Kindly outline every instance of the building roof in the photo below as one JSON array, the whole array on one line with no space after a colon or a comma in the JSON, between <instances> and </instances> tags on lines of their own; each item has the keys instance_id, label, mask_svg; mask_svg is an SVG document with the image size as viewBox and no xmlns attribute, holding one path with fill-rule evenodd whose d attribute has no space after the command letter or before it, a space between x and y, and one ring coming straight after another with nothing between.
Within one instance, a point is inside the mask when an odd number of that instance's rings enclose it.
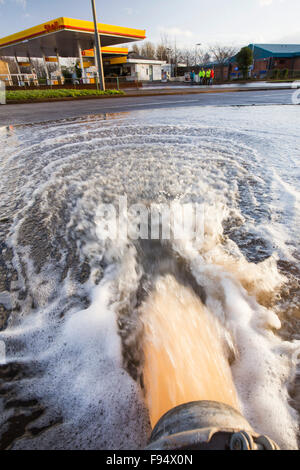
<instances>
[{"instance_id":1,"label":"building roof","mask_svg":"<svg viewBox=\"0 0 300 470\"><path fill-rule=\"evenodd\" d=\"M29 54L32 57L42 57L44 54L49 56L55 55L57 51L61 57L78 57L78 44L84 50L92 48L94 41L94 23L89 21L85 21L62 17L0 39L0 56L15 56L24 57ZM145 30L141 30L99 23L98 28L101 38L101 45L105 47L145 39Z\"/></svg>"},{"instance_id":2,"label":"building roof","mask_svg":"<svg viewBox=\"0 0 300 470\"><path fill-rule=\"evenodd\" d=\"M167 63L164 61L158 60L143 56L133 51L130 51L128 54L127 62L130 63L135 63L158 64L158 65Z\"/></svg>"},{"instance_id":3,"label":"building roof","mask_svg":"<svg viewBox=\"0 0 300 470\"><path fill-rule=\"evenodd\" d=\"M145 60L155 60L157 59L148 58L150 57L143 56L133 51L130 51L128 54L128 58L132 59Z\"/></svg>"},{"instance_id":4,"label":"building roof","mask_svg":"<svg viewBox=\"0 0 300 470\"><path fill-rule=\"evenodd\" d=\"M190 66L190 68L202 68L207 69L217 67L222 65L225 67L229 65L231 59L228 59L221 64L220 62L216 61L211 61L203 63L198 64L195 66Z\"/></svg>"},{"instance_id":5,"label":"building roof","mask_svg":"<svg viewBox=\"0 0 300 470\"><path fill-rule=\"evenodd\" d=\"M249 46L252 50L254 46L254 55L255 59L273 57L281 57L285 58L296 57L300 56L300 44L250 44Z\"/></svg>"}]
</instances>

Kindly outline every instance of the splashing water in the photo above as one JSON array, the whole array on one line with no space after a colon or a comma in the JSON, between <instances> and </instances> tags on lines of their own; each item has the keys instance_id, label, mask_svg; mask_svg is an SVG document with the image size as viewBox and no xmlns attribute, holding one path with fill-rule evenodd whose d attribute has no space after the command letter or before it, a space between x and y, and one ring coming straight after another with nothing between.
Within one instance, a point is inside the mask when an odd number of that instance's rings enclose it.
<instances>
[{"instance_id":1,"label":"splashing water","mask_svg":"<svg viewBox=\"0 0 300 470\"><path fill-rule=\"evenodd\" d=\"M156 282L155 293L150 296L143 307L142 320L145 328L144 347L145 362L144 369L144 380L147 402L153 427L166 412L179 405L193 401L202 400L211 400L227 404L239 410L238 401L226 352L222 347L222 330L217 319L208 311L194 293L185 287L179 285L170 275Z\"/></svg>"}]
</instances>

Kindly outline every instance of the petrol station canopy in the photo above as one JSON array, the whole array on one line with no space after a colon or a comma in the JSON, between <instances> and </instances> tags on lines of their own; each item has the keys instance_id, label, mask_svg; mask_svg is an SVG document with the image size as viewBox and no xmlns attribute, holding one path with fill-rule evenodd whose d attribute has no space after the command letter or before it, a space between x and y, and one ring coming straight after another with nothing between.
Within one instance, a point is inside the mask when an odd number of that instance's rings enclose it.
<instances>
[{"instance_id":1,"label":"petrol station canopy","mask_svg":"<svg viewBox=\"0 0 300 470\"><path fill-rule=\"evenodd\" d=\"M95 31L93 22L73 19L62 17L0 39L0 56L32 57L37 58L47 56L59 55L61 57L78 57L78 53L79 47L82 51L94 48L94 37ZM121 48L113 48L108 46L112 46L145 39L145 30L134 29L123 27L98 23L98 29L101 39L102 52L115 57L117 55L121 56L126 52Z\"/></svg>"}]
</instances>

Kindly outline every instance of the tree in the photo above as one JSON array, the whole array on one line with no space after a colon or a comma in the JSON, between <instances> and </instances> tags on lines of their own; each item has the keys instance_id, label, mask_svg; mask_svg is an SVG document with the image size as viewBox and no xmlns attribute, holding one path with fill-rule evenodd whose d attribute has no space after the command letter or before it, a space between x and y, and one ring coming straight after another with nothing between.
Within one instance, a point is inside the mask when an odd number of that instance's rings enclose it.
<instances>
[{"instance_id":1,"label":"tree","mask_svg":"<svg viewBox=\"0 0 300 470\"><path fill-rule=\"evenodd\" d=\"M75 69L74 67L72 68L66 66L62 66L61 68L62 74L65 79L66 84L67 82L72 83L72 77Z\"/></svg>"},{"instance_id":2,"label":"tree","mask_svg":"<svg viewBox=\"0 0 300 470\"><path fill-rule=\"evenodd\" d=\"M235 58L237 64L243 75L243 78L247 80L249 72L249 68L253 63L253 52L251 48L247 47L243 47L238 53Z\"/></svg>"},{"instance_id":3,"label":"tree","mask_svg":"<svg viewBox=\"0 0 300 470\"><path fill-rule=\"evenodd\" d=\"M162 60L167 62L168 63L175 63L175 57L176 53L174 47L172 47L168 36L165 32L161 36L160 42L156 48L156 57L158 60Z\"/></svg>"},{"instance_id":4,"label":"tree","mask_svg":"<svg viewBox=\"0 0 300 470\"><path fill-rule=\"evenodd\" d=\"M155 47L152 43L148 41L141 46L141 52L140 50L141 55L150 59L155 59L156 52Z\"/></svg>"},{"instance_id":5,"label":"tree","mask_svg":"<svg viewBox=\"0 0 300 470\"><path fill-rule=\"evenodd\" d=\"M205 52L202 57L201 59L203 64L206 65L211 61L211 58L209 53L207 52Z\"/></svg>"},{"instance_id":6,"label":"tree","mask_svg":"<svg viewBox=\"0 0 300 470\"><path fill-rule=\"evenodd\" d=\"M169 49L163 44L159 44L156 49L156 58L159 60L168 62L169 54Z\"/></svg>"},{"instance_id":7,"label":"tree","mask_svg":"<svg viewBox=\"0 0 300 470\"><path fill-rule=\"evenodd\" d=\"M236 50L234 47L230 46L222 46L218 44L215 45L210 47L209 51L216 62L220 65L221 71L221 77L223 81L224 79L224 70L225 66L230 58L231 58L236 54Z\"/></svg>"},{"instance_id":8,"label":"tree","mask_svg":"<svg viewBox=\"0 0 300 470\"><path fill-rule=\"evenodd\" d=\"M140 53L139 46L137 44L133 44L131 48L131 51L139 55L140 55Z\"/></svg>"},{"instance_id":9,"label":"tree","mask_svg":"<svg viewBox=\"0 0 300 470\"><path fill-rule=\"evenodd\" d=\"M46 78L45 66L43 60L41 59L35 58L37 59L32 59L32 63L34 67L36 73L39 79L40 78ZM49 65L48 63L47 68ZM49 68L48 69L49 71Z\"/></svg>"},{"instance_id":10,"label":"tree","mask_svg":"<svg viewBox=\"0 0 300 470\"><path fill-rule=\"evenodd\" d=\"M179 57L179 61L185 63L187 67L192 66L193 66L195 61L194 54L194 50L192 49L186 48L182 50L180 50L178 55Z\"/></svg>"}]
</instances>

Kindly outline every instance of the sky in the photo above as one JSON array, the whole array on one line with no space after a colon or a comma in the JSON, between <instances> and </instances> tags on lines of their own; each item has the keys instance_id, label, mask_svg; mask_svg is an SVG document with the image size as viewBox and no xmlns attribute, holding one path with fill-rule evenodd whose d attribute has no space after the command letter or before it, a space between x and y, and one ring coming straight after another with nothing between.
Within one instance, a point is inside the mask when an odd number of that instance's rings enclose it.
<instances>
[{"instance_id":1,"label":"sky","mask_svg":"<svg viewBox=\"0 0 300 470\"><path fill-rule=\"evenodd\" d=\"M97 13L99 22L137 28L146 30L148 40L158 43L162 35L167 34L170 42L176 41L178 47L191 47L201 42L203 48L217 43L238 46L243 46L252 43L300 43L300 0L154 0L114 0L110 1L96 0ZM0 0L0 38L13 33L61 16L87 20L92 20L91 5L91 0Z\"/></svg>"}]
</instances>

